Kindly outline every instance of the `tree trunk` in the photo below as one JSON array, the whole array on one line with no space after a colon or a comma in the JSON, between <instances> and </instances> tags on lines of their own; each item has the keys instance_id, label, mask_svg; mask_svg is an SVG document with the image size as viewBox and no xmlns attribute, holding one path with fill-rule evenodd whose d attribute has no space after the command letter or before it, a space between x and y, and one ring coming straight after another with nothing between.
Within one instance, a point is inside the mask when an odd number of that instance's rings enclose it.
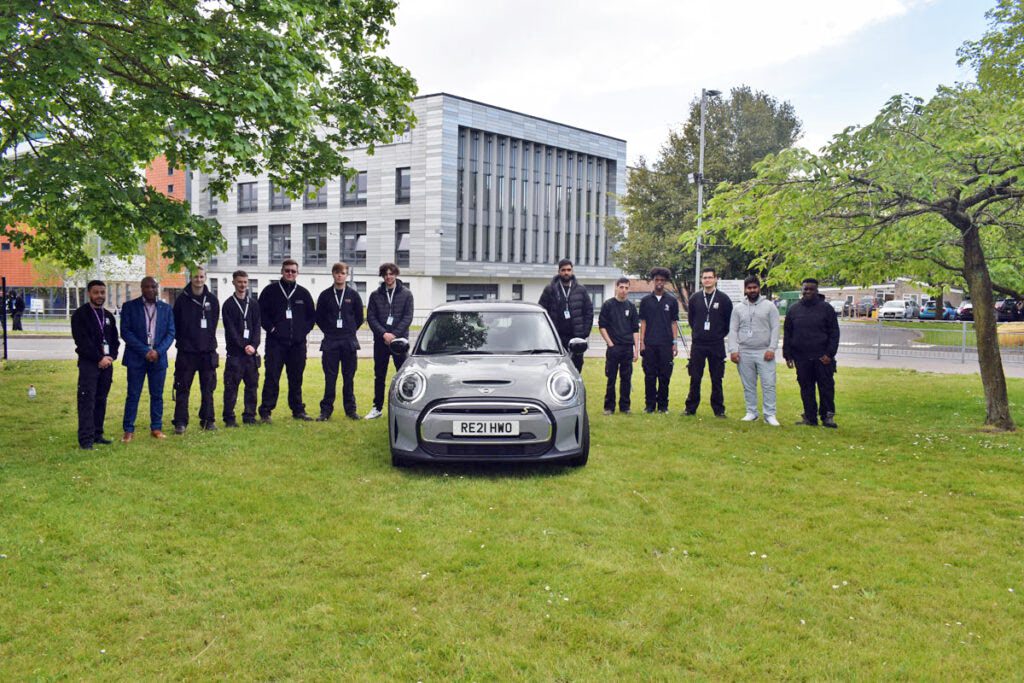
<instances>
[{"instance_id":1,"label":"tree trunk","mask_svg":"<svg viewBox=\"0 0 1024 683\"><path fill-rule=\"evenodd\" d=\"M964 271L965 277L973 303L974 326L980 371L986 402L986 424L1001 429L1011 431L1015 429L1015 424L1010 414L1006 382L1000 352L996 323L992 285L977 226L970 224L967 228L961 230L963 237Z\"/></svg>"}]
</instances>

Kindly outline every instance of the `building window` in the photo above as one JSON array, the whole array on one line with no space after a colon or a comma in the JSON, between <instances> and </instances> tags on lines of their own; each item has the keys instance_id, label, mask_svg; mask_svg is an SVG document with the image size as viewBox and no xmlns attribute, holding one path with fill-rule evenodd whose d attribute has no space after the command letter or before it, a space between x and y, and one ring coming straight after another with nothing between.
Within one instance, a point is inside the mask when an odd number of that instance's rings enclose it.
<instances>
[{"instance_id":1,"label":"building window","mask_svg":"<svg viewBox=\"0 0 1024 683\"><path fill-rule=\"evenodd\" d=\"M291 225L269 225L270 251L270 264L275 265L286 259L291 257Z\"/></svg>"},{"instance_id":2,"label":"building window","mask_svg":"<svg viewBox=\"0 0 1024 683\"><path fill-rule=\"evenodd\" d=\"M303 198L303 205L305 209L327 208L327 197L326 184L316 188L307 184Z\"/></svg>"},{"instance_id":3,"label":"building window","mask_svg":"<svg viewBox=\"0 0 1024 683\"><path fill-rule=\"evenodd\" d=\"M411 169L407 167L405 168L396 168L395 204L408 204L411 197Z\"/></svg>"},{"instance_id":4,"label":"building window","mask_svg":"<svg viewBox=\"0 0 1024 683\"><path fill-rule=\"evenodd\" d=\"M326 265L327 259L327 232L326 223L303 224L303 238L304 246L303 265L308 266L321 266Z\"/></svg>"},{"instance_id":5,"label":"building window","mask_svg":"<svg viewBox=\"0 0 1024 683\"><path fill-rule=\"evenodd\" d=\"M258 259L257 226L239 226L237 230L238 246L238 265L258 265Z\"/></svg>"},{"instance_id":6,"label":"building window","mask_svg":"<svg viewBox=\"0 0 1024 683\"><path fill-rule=\"evenodd\" d=\"M173 166L169 165L168 166L167 176L173 176L175 170Z\"/></svg>"},{"instance_id":7,"label":"building window","mask_svg":"<svg viewBox=\"0 0 1024 683\"><path fill-rule=\"evenodd\" d=\"M11 245L9 242L5 242L1 244L0 245L0 251L10 251L11 249Z\"/></svg>"},{"instance_id":8,"label":"building window","mask_svg":"<svg viewBox=\"0 0 1024 683\"><path fill-rule=\"evenodd\" d=\"M523 301L523 284L512 284L512 301Z\"/></svg>"},{"instance_id":9,"label":"building window","mask_svg":"<svg viewBox=\"0 0 1024 683\"><path fill-rule=\"evenodd\" d=\"M448 284L446 287L446 301L483 300L497 300L498 296L498 284Z\"/></svg>"},{"instance_id":10,"label":"building window","mask_svg":"<svg viewBox=\"0 0 1024 683\"><path fill-rule=\"evenodd\" d=\"M208 215L216 215L218 211L219 199L208 187L207 191L208 201Z\"/></svg>"},{"instance_id":11,"label":"building window","mask_svg":"<svg viewBox=\"0 0 1024 683\"><path fill-rule=\"evenodd\" d=\"M360 172L346 183L344 187L343 202L343 206L365 206L367 197L367 172Z\"/></svg>"},{"instance_id":12,"label":"building window","mask_svg":"<svg viewBox=\"0 0 1024 683\"><path fill-rule=\"evenodd\" d=\"M254 297L258 296L259 288L259 283L258 279L250 277L248 284L248 292L250 296Z\"/></svg>"},{"instance_id":13,"label":"building window","mask_svg":"<svg viewBox=\"0 0 1024 683\"><path fill-rule=\"evenodd\" d=\"M167 187L167 194L169 194L169 195L174 193L174 185L172 184L168 184Z\"/></svg>"},{"instance_id":14,"label":"building window","mask_svg":"<svg viewBox=\"0 0 1024 683\"><path fill-rule=\"evenodd\" d=\"M366 222L341 222L341 260L348 263L350 267L364 267L366 263Z\"/></svg>"},{"instance_id":15,"label":"building window","mask_svg":"<svg viewBox=\"0 0 1024 683\"><path fill-rule=\"evenodd\" d=\"M365 298L366 293L367 289L367 282L363 281L353 283L356 289L356 290L361 296Z\"/></svg>"},{"instance_id":16,"label":"building window","mask_svg":"<svg viewBox=\"0 0 1024 683\"><path fill-rule=\"evenodd\" d=\"M395 220L395 241L396 245L395 262L399 267L408 267L410 262L410 220Z\"/></svg>"},{"instance_id":17,"label":"building window","mask_svg":"<svg viewBox=\"0 0 1024 683\"><path fill-rule=\"evenodd\" d=\"M591 285L586 285L587 292L591 297L593 306L595 311L599 311L604 302L604 285Z\"/></svg>"},{"instance_id":18,"label":"building window","mask_svg":"<svg viewBox=\"0 0 1024 683\"><path fill-rule=\"evenodd\" d=\"M270 210L274 211L290 209L290 199L284 190L275 186L272 181L270 184Z\"/></svg>"},{"instance_id":19,"label":"building window","mask_svg":"<svg viewBox=\"0 0 1024 683\"><path fill-rule=\"evenodd\" d=\"M246 183L238 183L238 212L255 212L259 209L257 203L258 197L257 186L257 182L248 182Z\"/></svg>"},{"instance_id":20,"label":"building window","mask_svg":"<svg viewBox=\"0 0 1024 683\"><path fill-rule=\"evenodd\" d=\"M218 281L216 277L211 277L207 279L207 284L211 294L214 298L219 300L218 293Z\"/></svg>"}]
</instances>

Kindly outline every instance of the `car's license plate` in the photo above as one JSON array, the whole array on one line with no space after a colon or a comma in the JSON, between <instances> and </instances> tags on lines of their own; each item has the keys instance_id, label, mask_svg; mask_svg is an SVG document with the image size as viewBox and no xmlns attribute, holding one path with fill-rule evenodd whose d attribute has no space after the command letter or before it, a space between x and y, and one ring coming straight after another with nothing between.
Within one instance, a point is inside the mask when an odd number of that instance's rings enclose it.
<instances>
[{"instance_id":1,"label":"car's license plate","mask_svg":"<svg viewBox=\"0 0 1024 683\"><path fill-rule=\"evenodd\" d=\"M453 424L453 436L518 436L520 432L519 422L514 420L455 420Z\"/></svg>"}]
</instances>

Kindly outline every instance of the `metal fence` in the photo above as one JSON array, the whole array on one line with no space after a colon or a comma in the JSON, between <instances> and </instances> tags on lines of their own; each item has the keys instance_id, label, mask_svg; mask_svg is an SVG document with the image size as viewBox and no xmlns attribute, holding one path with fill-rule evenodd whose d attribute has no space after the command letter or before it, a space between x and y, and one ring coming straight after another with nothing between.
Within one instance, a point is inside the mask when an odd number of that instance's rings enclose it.
<instances>
[{"instance_id":1,"label":"metal fence","mask_svg":"<svg viewBox=\"0 0 1024 683\"><path fill-rule=\"evenodd\" d=\"M877 358L897 356L940 359L961 363L976 362L978 355L973 324L965 321L923 323L910 321L900 322L876 320L869 323L841 322L840 353L873 355ZM1024 363L1024 331L1012 331L999 324L998 329L1001 353L1004 363Z\"/></svg>"}]
</instances>

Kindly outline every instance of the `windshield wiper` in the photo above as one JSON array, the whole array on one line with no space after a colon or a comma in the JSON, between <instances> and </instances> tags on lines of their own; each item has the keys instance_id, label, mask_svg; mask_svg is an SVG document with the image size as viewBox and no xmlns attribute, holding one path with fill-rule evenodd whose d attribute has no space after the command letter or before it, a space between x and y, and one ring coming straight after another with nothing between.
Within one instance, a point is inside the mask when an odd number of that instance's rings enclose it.
<instances>
[{"instance_id":1,"label":"windshield wiper","mask_svg":"<svg viewBox=\"0 0 1024 683\"><path fill-rule=\"evenodd\" d=\"M474 350L466 349L452 352L451 355L493 355L493 352L484 350Z\"/></svg>"},{"instance_id":2,"label":"windshield wiper","mask_svg":"<svg viewBox=\"0 0 1024 683\"><path fill-rule=\"evenodd\" d=\"M521 351L520 353L531 355L540 354L552 354L550 353L559 354L563 353L559 349L545 348L537 348Z\"/></svg>"}]
</instances>

